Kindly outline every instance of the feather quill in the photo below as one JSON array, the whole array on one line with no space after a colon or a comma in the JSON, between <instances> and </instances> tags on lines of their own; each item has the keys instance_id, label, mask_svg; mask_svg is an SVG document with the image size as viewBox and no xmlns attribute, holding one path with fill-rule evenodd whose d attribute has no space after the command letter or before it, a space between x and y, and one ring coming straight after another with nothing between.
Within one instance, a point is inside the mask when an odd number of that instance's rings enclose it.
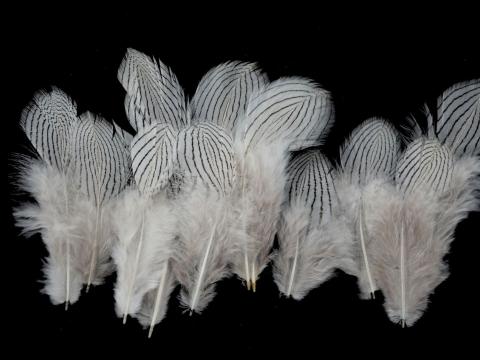
<instances>
[{"instance_id":1,"label":"feather quill","mask_svg":"<svg viewBox=\"0 0 480 360\"><path fill-rule=\"evenodd\" d=\"M178 130L188 125L189 121L188 107L184 93L174 73L164 64L160 61L150 57L134 49L128 49L126 54L118 70L118 78L127 93L125 99L125 108L128 119L133 128L137 131L144 127L154 123L166 123Z\"/></svg>"},{"instance_id":2,"label":"feather quill","mask_svg":"<svg viewBox=\"0 0 480 360\"><path fill-rule=\"evenodd\" d=\"M179 133L178 140L177 155L179 170L182 174L182 183L181 190L175 200L176 212L179 223L179 236L176 249L174 266L176 277L182 287L180 298L182 305L190 309L190 312L202 312L215 295L215 283L229 275L228 262L231 245L229 239L229 208L231 203L230 194L235 180L236 168L231 137L218 126L208 123L204 123L186 128Z\"/></svg>"},{"instance_id":3,"label":"feather quill","mask_svg":"<svg viewBox=\"0 0 480 360\"><path fill-rule=\"evenodd\" d=\"M65 303L66 308L78 299L83 284L99 284L112 269L109 263L111 232L107 219L101 227L100 206L104 214L108 214L110 210L110 200L122 190L129 177L128 155L122 138L114 135L113 127L100 118L93 120L92 115L88 113L78 118L75 104L66 94L55 87L51 92L38 92L32 102L24 111L20 123L25 133L40 156L41 160L25 158L22 163L19 186L33 196L37 204L22 204L13 212L18 224L27 234L40 233L49 253L44 270L46 281L44 292L48 294L54 304Z\"/></svg>"}]
</instances>

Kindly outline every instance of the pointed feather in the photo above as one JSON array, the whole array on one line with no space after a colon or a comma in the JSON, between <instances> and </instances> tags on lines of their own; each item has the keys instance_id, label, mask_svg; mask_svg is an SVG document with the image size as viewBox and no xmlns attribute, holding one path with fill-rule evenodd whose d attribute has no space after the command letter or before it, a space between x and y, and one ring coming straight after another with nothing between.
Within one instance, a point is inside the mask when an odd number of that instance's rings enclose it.
<instances>
[{"instance_id":1,"label":"pointed feather","mask_svg":"<svg viewBox=\"0 0 480 360\"><path fill-rule=\"evenodd\" d=\"M71 129L77 121L77 112L76 105L70 97L61 90L57 88L53 88L51 92L40 91L35 94L32 101L22 112L20 123L21 127L40 156L46 163L57 168L62 171L65 171L70 159L69 140Z\"/></svg>"},{"instance_id":2,"label":"pointed feather","mask_svg":"<svg viewBox=\"0 0 480 360\"><path fill-rule=\"evenodd\" d=\"M133 49L128 49L126 54L118 70L118 78L127 93L125 100L125 105L127 116L133 128L137 131L144 127L154 123L166 123L172 126L177 131L188 124L187 106L184 93L174 73L165 65L161 62L149 57L142 53Z\"/></svg>"}]
</instances>

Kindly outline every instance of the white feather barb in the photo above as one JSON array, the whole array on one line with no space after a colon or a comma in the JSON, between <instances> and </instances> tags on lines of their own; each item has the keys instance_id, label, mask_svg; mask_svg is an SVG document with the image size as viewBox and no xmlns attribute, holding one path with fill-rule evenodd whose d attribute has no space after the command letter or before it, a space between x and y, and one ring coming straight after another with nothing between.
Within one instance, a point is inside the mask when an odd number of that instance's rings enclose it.
<instances>
[{"instance_id":1,"label":"white feather barb","mask_svg":"<svg viewBox=\"0 0 480 360\"><path fill-rule=\"evenodd\" d=\"M174 280L172 276L169 261L172 256L172 244L176 235L176 221L171 201L167 199L165 195L160 194L153 198L143 196L136 188L130 188L124 192L116 202L112 215L112 222L117 239L112 256L117 268L117 281L115 287L116 313L126 319L126 315L137 317L144 326L154 325L162 320L165 314L169 296L174 287ZM155 293L154 303L150 298Z\"/></svg>"},{"instance_id":2,"label":"white feather barb","mask_svg":"<svg viewBox=\"0 0 480 360\"><path fill-rule=\"evenodd\" d=\"M228 216L230 203L229 198L220 195L216 192L197 184L191 191L184 189L176 201L176 211L179 221L179 236L175 253L174 268L177 280L182 286L180 297L181 304L193 312L202 312L215 295L215 284L229 275L228 262L231 245L229 241Z\"/></svg>"}]
</instances>

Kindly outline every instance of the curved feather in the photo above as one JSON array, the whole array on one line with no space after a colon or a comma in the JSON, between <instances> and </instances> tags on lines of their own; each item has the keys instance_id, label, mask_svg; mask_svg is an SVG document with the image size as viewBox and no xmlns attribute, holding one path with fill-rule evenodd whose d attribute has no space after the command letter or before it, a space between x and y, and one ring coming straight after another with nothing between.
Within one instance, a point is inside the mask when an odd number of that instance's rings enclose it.
<instances>
[{"instance_id":1,"label":"curved feather","mask_svg":"<svg viewBox=\"0 0 480 360\"><path fill-rule=\"evenodd\" d=\"M242 126L240 135L244 140L245 150L260 144L270 144L276 142L285 142L290 151L298 150L320 144L322 139L333 124L333 107L330 94L326 91L318 87L311 81L300 78L283 78L273 82L252 96L247 106L246 119Z\"/></svg>"},{"instance_id":2,"label":"curved feather","mask_svg":"<svg viewBox=\"0 0 480 360\"><path fill-rule=\"evenodd\" d=\"M179 168L182 173L193 180L198 179L206 186L214 189L223 194L229 193L233 185L235 177L235 164L232 138L221 128L213 124L207 123L196 124L183 130L178 134L177 151L177 159Z\"/></svg>"},{"instance_id":3,"label":"curved feather","mask_svg":"<svg viewBox=\"0 0 480 360\"><path fill-rule=\"evenodd\" d=\"M348 140L344 144L341 148L340 153L340 160L343 172L353 180L362 184L371 179L377 177L382 177L393 178L400 149L400 138L397 131L391 124L384 120L379 118L372 118L365 121L354 129Z\"/></svg>"},{"instance_id":4,"label":"curved feather","mask_svg":"<svg viewBox=\"0 0 480 360\"><path fill-rule=\"evenodd\" d=\"M127 93L125 100L125 107L128 118L133 128L138 131L143 127L157 122L170 124L174 129L178 130L187 125L188 121L186 99L182 88L173 72L163 63L140 52L129 48L118 70L118 78Z\"/></svg>"},{"instance_id":5,"label":"curved feather","mask_svg":"<svg viewBox=\"0 0 480 360\"><path fill-rule=\"evenodd\" d=\"M438 141L421 138L411 142L397 163L396 177L397 187L403 193L408 194L420 189L441 193L449 187L453 172L453 156L448 147L441 145Z\"/></svg>"},{"instance_id":6,"label":"curved feather","mask_svg":"<svg viewBox=\"0 0 480 360\"><path fill-rule=\"evenodd\" d=\"M66 171L70 158L69 141L71 130L77 120L77 110L76 105L68 95L58 88L53 88L51 92L41 91L37 92L30 103L23 111L21 116L20 125L34 147L42 159L50 165L55 167L62 171Z\"/></svg>"},{"instance_id":7,"label":"curved feather","mask_svg":"<svg viewBox=\"0 0 480 360\"><path fill-rule=\"evenodd\" d=\"M131 144L132 167L135 180L140 191L144 194L152 195L159 192L168 182L173 173L176 155L176 139L174 134L174 130L170 125L154 123L141 129L134 138Z\"/></svg>"},{"instance_id":8,"label":"curved feather","mask_svg":"<svg viewBox=\"0 0 480 360\"><path fill-rule=\"evenodd\" d=\"M192 118L198 121L205 121L213 123L233 133L239 120L243 118L250 95L258 91L266 85L268 81L266 75L253 63L245 63L237 61L223 63L212 69L202 78L192 99Z\"/></svg>"}]
</instances>

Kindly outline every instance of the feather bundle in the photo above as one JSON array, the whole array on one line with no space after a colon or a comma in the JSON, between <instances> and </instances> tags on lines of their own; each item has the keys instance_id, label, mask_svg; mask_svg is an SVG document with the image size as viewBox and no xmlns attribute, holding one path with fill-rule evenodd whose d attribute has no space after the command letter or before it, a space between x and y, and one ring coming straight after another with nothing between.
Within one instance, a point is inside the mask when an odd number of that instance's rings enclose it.
<instances>
[{"instance_id":1,"label":"feather bundle","mask_svg":"<svg viewBox=\"0 0 480 360\"><path fill-rule=\"evenodd\" d=\"M352 237L341 214L338 210L338 204L331 164L318 150L310 150L295 157L289 164L287 173L289 178L287 187L288 201L283 211L280 223L278 236L279 248L274 257L274 279L280 291L287 296L300 300L311 290L330 278L337 267L351 272L354 265L352 250Z\"/></svg>"},{"instance_id":2,"label":"feather bundle","mask_svg":"<svg viewBox=\"0 0 480 360\"><path fill-rule=\"evenodd\" d=\"M125 135L119 135L111 124L88 112L78 117L75 103L61 90L53 88L51 92L38 92L22 114L21 126L41 159L25 158L21 164L19 187L32 195L36 202L24 204L18 207L14 214L18 224L27 234L40 233L49 253L44 270L46 281L45 291L54 304L65 303L66 307L78 299L83 284L100 284L107 275L112 272L110 257L112 242L111 224L109 216L113 200L124 188L130 176L129 157L124 143Z\"/></svg>"},{"instance_id":3,"label":"feather bundle","mask_svg":"<svg viewBox=\"0 0 480 360\"><path fill-rule=\"evenodd\" d=\"M307 147L320 144L333 122L333 108L329 93L319 88L308 80L297 78L284 78L270 83L251 96L247 106L244 120L240 122L235 135L235 147L239 169L239 179L236 184L235 193L236 198L234 211L238 220L234 225L234 245L236 254L232 259L232 267L235 274L245 281L248 288L256 289L256 280L270 260L270 253L280 217L286 183L286 173L289 151L300 150Z\"/></svg>"}]
</instances>

